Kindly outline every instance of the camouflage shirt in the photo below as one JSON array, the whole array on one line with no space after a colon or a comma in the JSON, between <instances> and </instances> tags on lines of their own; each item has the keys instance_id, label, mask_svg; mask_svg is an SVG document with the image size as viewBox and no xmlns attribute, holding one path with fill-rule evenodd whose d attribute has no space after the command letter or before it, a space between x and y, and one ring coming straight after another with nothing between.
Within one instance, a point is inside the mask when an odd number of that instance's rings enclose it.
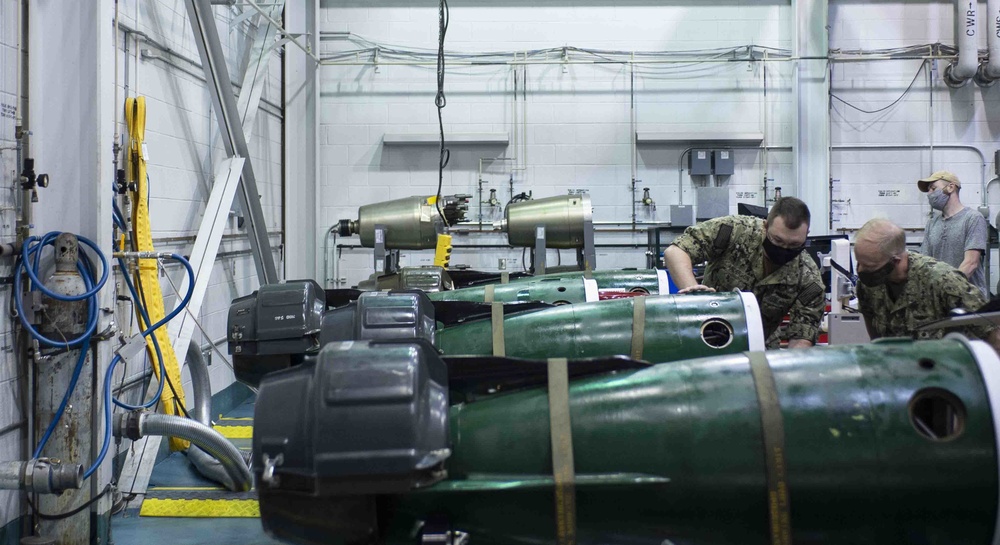
<instances>
[{"instance_id":1,"label":"camouflage shirt","mask_svg":"<svg viewBox=\"0 0 1000 545\"><path fill-rule=\"evenodd\" d=\"M789 339L803 339L816 343L825 304L825 290L818 268L812 258L804 252L769 275L765 275L763 243L765 234L763 220L748 216L727 216L703 222L688 228L673 243L689 255L693 263L708 262L703 284L720 291L736 290L753 292L760 305L765 336L769 347L777 347L778 339L774 334L786 314L790 316L788 331Z\"/></svg>"},{"instance_id":2,"label":"camouflage shirt","mask_svg":"<svg viewBox=\"0 0 1000 545\"><path fill-rule=\"evenodd\" d=\"M915 252L908 252L909 261L908 278L903 287L903 291L894 301L889 295L887 286L869 287L862 284L857 285L858 307L875 338L904 336L925 339L941 338L949 331L956 330L975 338L986 339L996 326L988 324L949 329L915 330L919 326L948 317L951 310L957 308L975 310L986 302L980 290L970 282L960 271L945 263Z\"/></svg>"}]
</instances>

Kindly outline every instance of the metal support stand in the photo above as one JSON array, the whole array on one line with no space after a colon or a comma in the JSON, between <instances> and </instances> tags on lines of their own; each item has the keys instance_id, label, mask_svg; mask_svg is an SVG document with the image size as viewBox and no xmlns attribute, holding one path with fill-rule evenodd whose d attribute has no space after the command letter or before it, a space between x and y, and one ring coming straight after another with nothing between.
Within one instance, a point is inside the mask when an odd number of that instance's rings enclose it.
<instances>
[{"instance_id":1,"label":"metal support stand","mask_svg":"<svg viewBox=\"0 0 1000 545\"><path fill-rule=\"evenodd\" d=\"M385 241L387 230L387 226L379 224L375 226L374 235L375 235L374 254L374 269L376 274L386 274L388 267L388 255L385 246Z\"/></svg>"},{"instance_id":2,"label":"metal support stand","mask_svg":"<svg viewBox=\"0 0 1000 545\"><path fill-rule=\"evenodd\" d=\"M583 260L580 267L585 271L592 271L596 269L596 253L594 228L592 219L588 216L584 222L584 237Z\"/></svg>"},{"instance_id":3,"label":"metal support stand","mask_svg":"<svg viewBox=\"0 0 1000 545\"><path fill-rule=\"evenodd\" d=\"M538 226L536 229L535 246L533 250L533 269L535 275L542 275L546 274L546 231L544 226Z\"/></svg>"},{"instance_id":4,"label":"metal support stand","mask_svg":"<svg viewBox=\"0 0 1000 545\"><path fill-rule=\"evenodd\" d=\"M374 268L376 275L386 275L396 273L399 269L400 255L399 250L387 250L385 244L388 227L381 224L376 224L374 233L375 237L374 254Z\"/></svg>"}]
</instances>

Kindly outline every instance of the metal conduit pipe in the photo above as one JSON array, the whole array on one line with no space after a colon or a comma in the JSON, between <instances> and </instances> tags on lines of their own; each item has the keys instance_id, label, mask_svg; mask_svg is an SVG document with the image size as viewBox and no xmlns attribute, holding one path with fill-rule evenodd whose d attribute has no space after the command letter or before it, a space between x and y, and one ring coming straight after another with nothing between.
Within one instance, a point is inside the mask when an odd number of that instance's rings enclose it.
<instances>
[{"instance_id":1,"label":"metal conduit pipe","mask_svg":"<svg viewBox=\"0 0 1000 545\"><path fill-rule=\"evenodd\" d=\"M678 204L683 205L683 174L685 169L684 158L696 148L692 147L688 147L682 151L678 159ZM759 150L764 152L771 151L794 151L793 146L781 145L763 145L759 146L724 146L727 148L735 150ZM764 198L765 206L767 202L767 197L765 193Z\"/></svg>"},{"instance_id":2,"label":"metal conduit pipe","mask_svg":"<svg viewBox=\"0 0 1000 545\"><path fill-rule=\"evenodd\" d=\"M988 49L988 57L979 66L976 76L976 83L982 86L991 86L1000 76L1000 0L987 0L986 24Z\"/></svg>"},{"instance_id":3,"label":"metal conduit pipe","mask_svg":"<svg viewBox=\"0 0 1000 545\"><path fill-rule=\"evenodd\" d=\"M178 437L189 441L219 461L233 484L232 491L249 491L252 484L251 474L239 450L217 431L191 419L169 415L153 414L137 411L117 416L114 428L115 437L126 437L134 441L146 436Z\"/></svg>"},{"instance_id":4,"label":"metal conduit pipe","mask_svg":"<svg viewBox=\"0 0 1000 545\"><path fill-rule=\"evenodd\" d=\"M964 144L935 144L931 145L927 144L844 144L830 146L831 151L836 150L902 150L941 149L964 150L973 152L979 157L981 168L981 202L982 206L987 206L987 161L986 156L982 150L975 146Z\"/></svg>"},{"instance_id":5,"label":"metal conduit pipe","mask_svg":"<svg viewBox=\"0 0 1000 545\"><path fill-rule=\"evenodd\" d=\"M333 263L332 278L330 271L330 245L329 245L331 234L334 240L334 251L337 252L336 243L338 225L332 225L326 232L324 238L324 272L323 276L325 289L336 287L339 281L337 277L337 266L339 259L334 256Z\"/></svg>"},{"instance_id":6,"label":"metal conduit pipe","mask_svg":"<svg viewBox=\"0 0 1000 545\"><path fill-rule=\"evenodd\" d=\"M982 193L982 206L988 206L988 201L987 197L989 186L996 182L1000 182L1000 177L996 177L985 183Z\"/></svg>"},{"instance_id":7,"label":"metal conduit pipe","mask_svg":"<svg viewBox=\"0 0 1000 545\"><path fill-rule=\"evenodd\" d=\"M969 80L975 76L978 69L978 50L977 27L978 3L974 1L962 0L955 0L956 20L956 44L958 48L958 59L947 66L944 72L944 80L947 85L953 88L958 88L967 84Z\"/></svg>"}]
</instances>

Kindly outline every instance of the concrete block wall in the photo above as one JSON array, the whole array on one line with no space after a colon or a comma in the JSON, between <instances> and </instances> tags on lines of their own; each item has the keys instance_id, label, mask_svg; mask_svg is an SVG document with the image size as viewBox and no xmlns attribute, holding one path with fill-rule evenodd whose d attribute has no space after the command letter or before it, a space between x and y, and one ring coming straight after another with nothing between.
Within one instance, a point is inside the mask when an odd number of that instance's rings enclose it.
<instances>
[{"instance_id":1,"label":"concrete block wall","mask_svg":"<svg viewBox=\"0 0 1000 545\"><path fill-rule=\"evenodd\" d=\"M514 181L514 192L531 191L535 197L555 196L579 189L588 190L595 204L594 219L599 222L630 222L632 218L632 130L681 133L702 132L764 132L771 146L791 145L789 63L767 64L768 97L764 97L765 67L759 63L706 63L693 66L680 64L644 65L601 64L533 65L521 70L507 66L450 66L446 78L445 132L450 133L491 132L509 134L510 146L451 146L451 160L445 174L442 192L474 194L470 219L476 221L480 159L483 163L484 198L493 187L503 203L510 199L509 182ZM447 49L454 52L521 51L564 46L606 50L649 51L729 48L754 44L781 49L791 48L790 6L786 2L741 3L717 0L690 6L590 0L538 6L517 2L452 2ZM370 66L325 66L321 72L322 135L321 160L322 226L356 216L358 205L416 194L434 194L437 184L437 147L382 145L385 133L437 133L434 66L383 65L376 70ZM392 2L375 5L356 0L325 0L321 30L411 49L435 50L437 37L437 2ZM636 150L637 199L648 186L657 209L637 208L638 221L668 220L668 204L694 203L697 188L713 182L678 168L680 156L689 144L640 144ZM775 150L765 154L755 150L734 150L738 173L717 181L730 187L730 211L735 212L738 201L764 205L763 177L794 194L790 152ZM596 243L630 245L599 250L598 266L646 266L645 254L633 245L645 243L646 233L599 232ZM351 286L371 273L371 252L362 249L327 253L328 276ZM499 258L507 259L508 269L521 269L521 250L455 250L452 262L497 271ZM502 244L505 237L477 234L456 238L455 245ZM339 38L322 41L324 55L360 47L359 42ZM403 254L404 264L431 263L431 251ZM488 209L483 221L500 219L501 211ZM571 60L595 60L584 55L569 52ZM631 124L633 107L637 123Z\"/></svg>"},{"instance_id":2,"label":"concrete block wall","mask_svg":"<svg viewBox=\"0 0 1000 545\"><path fill-rule=\"evenodd\" d=\"M122 4L121 97L128 85L128 96L145 95L147 106L146 139L149 151L148 166L151 220L156 249L189 255L204 213L217 167L226 156L183 0L131 0ZM238 229L235 203L202 307L192 310L208 335L196 328L192 338L204 347L215 344L210 372L214 394L231 385L235 377L226 362L230 359L224 342L228 309L233 298L251 293L259 285L244 229ZM265 73L261 105L248 143L276 265L281 270L281 173L281 57L273 51ZM256 31L246 22L235 22L239 9L220 5L213 8L231 79L239 94L244 72L241 60ZM167 266L169 280L160 282L168 310L177 299L170 281L178 288L185 274L181 266ZM188 398L191 394L190 377L185 368L182 379ZM122 395L136 397L141 394L137 389ZM124 40L128 40L129 55L126 59ZM183 363L184 352L176 354Z\"/></svg>"},{"instance_id":3,"label":"concrete block wall","mask_svg":"<svg viewBox=\"0 0 1000 545\"><path fill-rule=\"evenodd\" d=\"M120 1L117 108L119 122L125 95L147 97L146 140L149 154L150 210L156 249L189 255L208 199L213 172L224 155L217 126L183 0L124 0ZM280 55L273 52L250 146L264 211L280 271L281 216L281 90ZM258 283L246 240L233 217L230 222L203 306L192 310L206 328L207 336L196 330L193 339L205 345L225 337L226 317L231 299L250 293ZM18 158L13 150L16 100L17 8L22 0L0 0L0 188L14 188ZM14 354L14 324L5 312L0 325L0 461L25 458L23 397L25 373ZM243 74L240 63L250 30L246 23L235 24L236 8L216 7L215 13L232 79L241 83ZM13 242L16 214L13 190L0 191L0 242ZM24 507L17 493L0 491L0 528L22 516ZM216 353L210 368L215 393L233 384L233 374ZM165 306L170 310L176 300L169 280L179 287L184 269L170 264L160 285L166 297ZM130 304L121 304L115 322L125 331L138 332ZM0 284L0 305L7 309L11 289L7 281ZM119 367L119 378L138 378L145 370ZM135 403L142 393L138 388L128 388L118 396ZM0 260L0 280L12 275L12 261ZM185 371L182 386L191 394L189 375ZM97 181L74 180L60 183L93 183ZM57 183L45 191L59 191ZM118 293L128 294L122 284ZM226 354L225 344L218 346Z\"/></svg>"},{"instance_id":4,"label":"concrete block wall","mask_svg":"<svg viewBox=\"0 0 1000 545\"><path fill-rule=\"evenodd\" d=\"M861 113L836 100L831 100L831 175L835 202L832 208L835 228L855 229L874 216L887 217L911 231L907 240L919 243L931 210L924 194L919 192L914 181L937 170L952 170L962 181L961 199L965 205L976 208L983 204L989 207L988 219L992 225L1000 208L1000 198L995 187L984 197L983 186L994 177L993 157L1000 140L1000 87L983 87L970 83L958 90L947 87L941 77L949 61L894 60L836 64L831 73L831 93L860 108L878 113ZM905 3L858 3L834 0L830 13L830 40L832 49L882 49L934 43L954 45L956 20L953 2ZM979 3L979 49L985 50L992 23L985 16L986 3ZM990 256L992 277L988 284L995 289L999 277L996 251ZM871 149L879 146L904 146L908 149Z\"/></svg>"}]
</instances>

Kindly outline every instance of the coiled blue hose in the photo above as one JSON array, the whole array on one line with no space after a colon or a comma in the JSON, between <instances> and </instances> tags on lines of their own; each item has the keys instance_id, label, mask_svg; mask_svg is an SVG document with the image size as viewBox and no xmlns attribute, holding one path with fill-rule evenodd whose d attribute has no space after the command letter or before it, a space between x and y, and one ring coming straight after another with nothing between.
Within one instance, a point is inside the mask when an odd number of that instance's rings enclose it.
<instances>
[{"instance_id":1,"label":"coiled blue hose","mask_svg":"<svg viewBox=\"0 0 1000 545\"><path fill-rule=\"evenodd\" d=\"M41 253L45 246L54 245L56 238L62 233L50 232L41 237L29 237L22 248L21 256L15 267L14 278L14 302L21 324L30 335L46 346L68 349L79 346L81 351L73 372L70 383L52 420L43 435L34 452L34 457L39 457L44 447L64 413L81 375L86 359L91 337L96 329L98 318L98 302L97 295L105 284L109 275L107 260L96 244L87 238L78 236L78 240L91 248L100 258L102 265L102 274L100 280L95 282L93 275L93 266L89 257L84 251L80 251L77 264L77 269L84 283L86 290L83 294L73 296L56 293L46 288L39 279L36 272L39 266ZM23 306L21 282L22 271L26 273L32 281L32 291L37 290L56 300L65 301L87 301L88 309L87 324L83 333L74 339L58 341L47 338L39 332L27 321Z\"/></svg>"},{"instance_id":2,"label":"coiled blue hose","mask_svg":"<svg viewBox=\"0 0 1000 545\"><path fill-rule=\"evenodd\" d=\"M110 272L107 259L96 244L84 237L77 237L80 241L91 248L100 258L102 274L98 282L93 279L93 265L88 255L81 250L77 268L87 290L82 294L71 296L59 294L48 289L40 281L36 272L40 266L41 251L48 245L54 245L56 238L62 233L50 232L40 238L30 236L22 249L22 255L15 267L14 290L14 303L21 322L30 335L46 346L68 349L81 346L81 351L66 392L58 408L35 450L33 456L40 457L44 448L62 417L82 373L91 338L97 327L99 303L96 296L106 283ZM88 301L88 318L84 333L74 339L58 341L46 337L26 321L22 296L21 270L32 280L32 288L60 301ZM165 369L159 344L154 335L153 343L160 369L160 382L155 396L145 404L135 406L119 401L112 396L112 379L114 370L121 359L120 355L115 355L105 375L104 392L105 429L101 452L93 464L85 473L84 478L91 476L99 467L105 458L110 444L112 403L131 410L152 407L159 401L165 380ZM178 261L184 266L189 277L188 290L181 302L172 312L142 332L142 337L148 337L182 311L189 303L193 293L194 281L194 272L189 262L180 255L170 254L171 259ZM124 278L141 316L146 324L150 324L150 318L132 282L123 260L119 260ZM115 224L124 225L124 220L115 206Z\"/></svg>"},{"instance_id":3,"label":"coiled blue hose","mask_svg":"<svg viewBox=\"0 0 1000 545\"><path fill-rule=\"evenodd\" d=\"M106 258L95 243L84 237L78 237L80 242L90 247L99 256L102 267L102 274L99 280L94 281L91 261L85 252L80 252L77 264L77 269L84 282L86 290L83 294L72 296L59 294L50 290L43 285L36 273L39 266L41 253L45 246L54 245L56 238L62 233L50 232L40 238L31 236L25 241L20 258L15 266L14 275L14 304L21 322L27 332L45 346L68 349L87 344L96 329L98 320L98 307L97 294L104 286L109 276L109 266ZM32 280L31 291L39 291L53 299L66 302L88 300L88 318L84 333L73 339L59 341L45 337L27 321L22 298L22 270Z\"/></svg>"}]
</instances>

